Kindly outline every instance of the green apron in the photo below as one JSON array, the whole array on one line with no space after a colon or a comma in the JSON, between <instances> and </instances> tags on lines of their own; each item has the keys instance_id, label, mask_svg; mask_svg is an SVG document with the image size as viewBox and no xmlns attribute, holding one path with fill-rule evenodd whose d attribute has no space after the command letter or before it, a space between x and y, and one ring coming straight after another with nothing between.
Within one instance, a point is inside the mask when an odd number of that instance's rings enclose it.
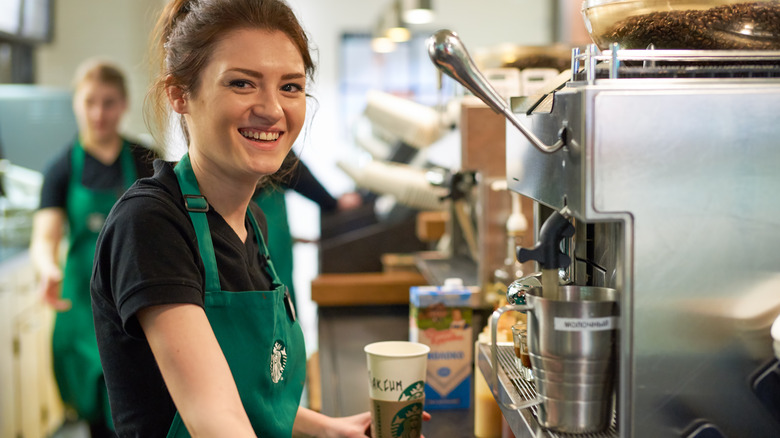
<instances>
[{"instance_id":1,"label":"green apron","mask_svg":"<svg viewBox=\"0 0 780 438\"><path fill-rule=\"evenodd\" d=\"M293 241L288 221L284 189L280 188L265 187L254 199L266 215L269 232L267 244L269 253L277 268L277 272L283 284L287 285L290 294L294 303L297 303L293 281Z\"/></svg>"},{"instance_id":2,"label":"green apron","mask_svg":"<svg viewBox=\"0 0 780 438\"><path fill-rule=\"evenodd\" d=\"M295 317L294 307L269 258L264 239L250 210L246 209L262 256L267 259L266 268L275 286L271 291L222 292L206 212L209 208L207 201L201 194L187 153L176 166L175 170L198 241L199 251L205 267L205 312L232 372L245 410L257 435L267 437L291 436L305 380L305 365L306 355L302 330ZM177 411L167 437L190 437Z\"/></svg>"},{"instance_id":3,"label":"green apron","mask_svg":"<svg viewBox=\"0 0 780 438\"><path fill-rule=\"evenodd\" d=\"M63 401L75 409L80 417L92 422L104 419L107 425L112 425L106 389L98 351L92 313L90 294L90 283L97 238L105 220L114 204L125 190L137 179L137 175L129 143L124 140L119 159L125 186L120 190L94 190L82 185L85 152L78 138L72 150L71 159L71 174L68 187L66 211L69 229L68 236L68 249L62 285L62 298L70 301L72 306L69 310L56 315L52 341L53 363L55 375Z\"/></svg>"}]
</instances>

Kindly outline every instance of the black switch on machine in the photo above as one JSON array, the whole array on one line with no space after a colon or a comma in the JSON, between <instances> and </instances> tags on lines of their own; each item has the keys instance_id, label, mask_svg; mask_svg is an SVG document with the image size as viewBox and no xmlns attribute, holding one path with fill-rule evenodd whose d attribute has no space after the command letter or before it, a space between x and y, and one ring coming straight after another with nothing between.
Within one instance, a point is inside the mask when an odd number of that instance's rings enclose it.
<instances>
[{"instance_id":1,"label":"black switch on machine","mask_svg":"<svg viewBox=\"0 0 780 438\"><path fill-rule=\"evenodd\" d=\"M689 432L683 435L684 438L727 438L714 424L705 422L703 423L699 423L692 427Z\"/></svg>"},{"instance_id":2,"label":"black switch on machine","mask_svg":"<svg viewBox=\"0 0 780 438\"><path fill-rule=\"evenodd\" d=\"M777 421L780 422L780 362L776 359L771 361L757 373L752 385L753 391L761 402L774 416Z\"/></svg>"}]
</instances>

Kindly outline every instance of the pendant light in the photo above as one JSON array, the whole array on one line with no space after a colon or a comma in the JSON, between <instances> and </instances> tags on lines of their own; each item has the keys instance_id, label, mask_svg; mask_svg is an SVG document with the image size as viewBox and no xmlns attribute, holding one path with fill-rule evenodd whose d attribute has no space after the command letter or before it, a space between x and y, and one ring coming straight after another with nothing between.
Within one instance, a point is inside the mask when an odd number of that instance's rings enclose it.
<instances>
[{"instance_id":1,"label":"pendant light","mask_svg":"<svg viewBox=\"0 0 780 438\"><path fill-rule=\"evenodd\" d=\"M432 22L434 18L433 4L433 0L400 0L401 2L402 18L405 23L414 24L424 24Z\"/></svg>"},{"instance_id":2,"label":"pendant light","mask_svg":"<svg viewBox=\"0 0 780 438\"><path fill-rule=\"evenodd\" d=\"M393 52L396 48L396 43L387 36L387 27L386 23L387 21L384 16L380 16L380 17L373 30L372 34L371 47L374 52L379 53L388 53Z\"/></svg>"},{"instance_id":3,"label":"pendant light","mask_svg":"<svg viewBox=\"0 0 780 438\"><path fill-rule=\"evenodd\" d=\"M387 21L387 25L385 35L391 40L396 43L406 42L410 39L411 35L409 30L402 19L400 0L396 0L391 3L385 14L385 17Z\"/></svg>"}]
</instances>

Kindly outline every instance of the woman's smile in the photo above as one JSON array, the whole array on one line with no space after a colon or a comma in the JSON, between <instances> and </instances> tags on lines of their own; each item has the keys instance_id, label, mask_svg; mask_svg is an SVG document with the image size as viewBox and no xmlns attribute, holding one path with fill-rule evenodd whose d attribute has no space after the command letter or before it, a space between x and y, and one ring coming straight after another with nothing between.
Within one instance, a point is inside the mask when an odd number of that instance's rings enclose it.
<instances>
[{"instance_id":1,"label":"woman's smile","mask_svg":"<svg viewBox=\"0 0 780 438\"><path fill-rule=\"evenodd\" d=\"M239 132L246 138L257 141L275 141L280 137L280 133L278 132L259 131L253 130L240 130Z\"/></svg>"},{"instance_id":2,"label":"woman's smile","mask_svg":"<svg viewBox=\"0 0 780 438\"><path fill-rule=\"evenodd\" d=\"M280 143L279 139L283 137L284 133L279 131L274 131L255 129L239 129L239 133L247 140L250 142L253 147L265 150L272 150L278 147Z\"/></svg>"}]
</instances>

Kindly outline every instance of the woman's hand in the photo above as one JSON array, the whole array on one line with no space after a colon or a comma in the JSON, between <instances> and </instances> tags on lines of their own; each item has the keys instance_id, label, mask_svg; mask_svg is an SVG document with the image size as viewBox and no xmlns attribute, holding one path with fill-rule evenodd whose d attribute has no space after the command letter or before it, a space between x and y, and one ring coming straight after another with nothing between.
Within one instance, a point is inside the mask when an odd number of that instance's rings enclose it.
<instances>
[{"instance_id":1,"label":"woman's hand","mask_svg":"<svg viewBox=\"0 0 780 438\"><path fill-rule=\"evenodd\" d=\"M64 233L64 229L67 221L64 209L55 207L40 209L34 214L30 253L31 260L40 278L39 289L42 299L57 311L65 311L70 309L71 305L70 301L61 299L61 289L63 274L58 261L59 249Z\"/></svg>"},{"instance_id":2,"label":"woman's hand","mask_svg":"<svg viewBox=\"0 0 780 438\"><path fill-rule=\"evenodd\" d=\"M330 418L330 426L324 435L329 438L359 438L370 437L371 416L369 411L363 413L347 417L340 417Z\"/></svg>"},{"instance_id":3,"label":"woman's hand","mask_svg":"<svg viewBox=\"0 0 780 438\"><path fill-rule=\"evenodd\" d=\"M343 211L354 209L362 205L362 198L359 193L353 192L349 192L351 193L346 193L340 196L337 201L338 205L338 210Z\"/></svg>"},{"instance_id":4,"label":"woman's hand","mask_svg":"<svg viewBox=\"0 0 780 438\"><path fill-rule=\"evenodd\" d=\"M71 307L71 302L61 298L62 272L58 267L53 266L48 269L40 273L39 290L44 302L51 306L56 311L61 312L69 310Z\"/></svg>"},{"instance_id":5,"label":"woman's hand","mask_svg":"<svg viewBox=\"0 0 780 438\"><path fill-rule=\"evenodd\" d=\"M301 407L298 411L293 431L293 436L300 438L306 437L335 438L367 438L371 437L371 417L370 412L366 412L348 417L328 417L322 414ZM431 417L429 413L423 412L423 421L429 421Z\"/></svg>"}]
</instances>

